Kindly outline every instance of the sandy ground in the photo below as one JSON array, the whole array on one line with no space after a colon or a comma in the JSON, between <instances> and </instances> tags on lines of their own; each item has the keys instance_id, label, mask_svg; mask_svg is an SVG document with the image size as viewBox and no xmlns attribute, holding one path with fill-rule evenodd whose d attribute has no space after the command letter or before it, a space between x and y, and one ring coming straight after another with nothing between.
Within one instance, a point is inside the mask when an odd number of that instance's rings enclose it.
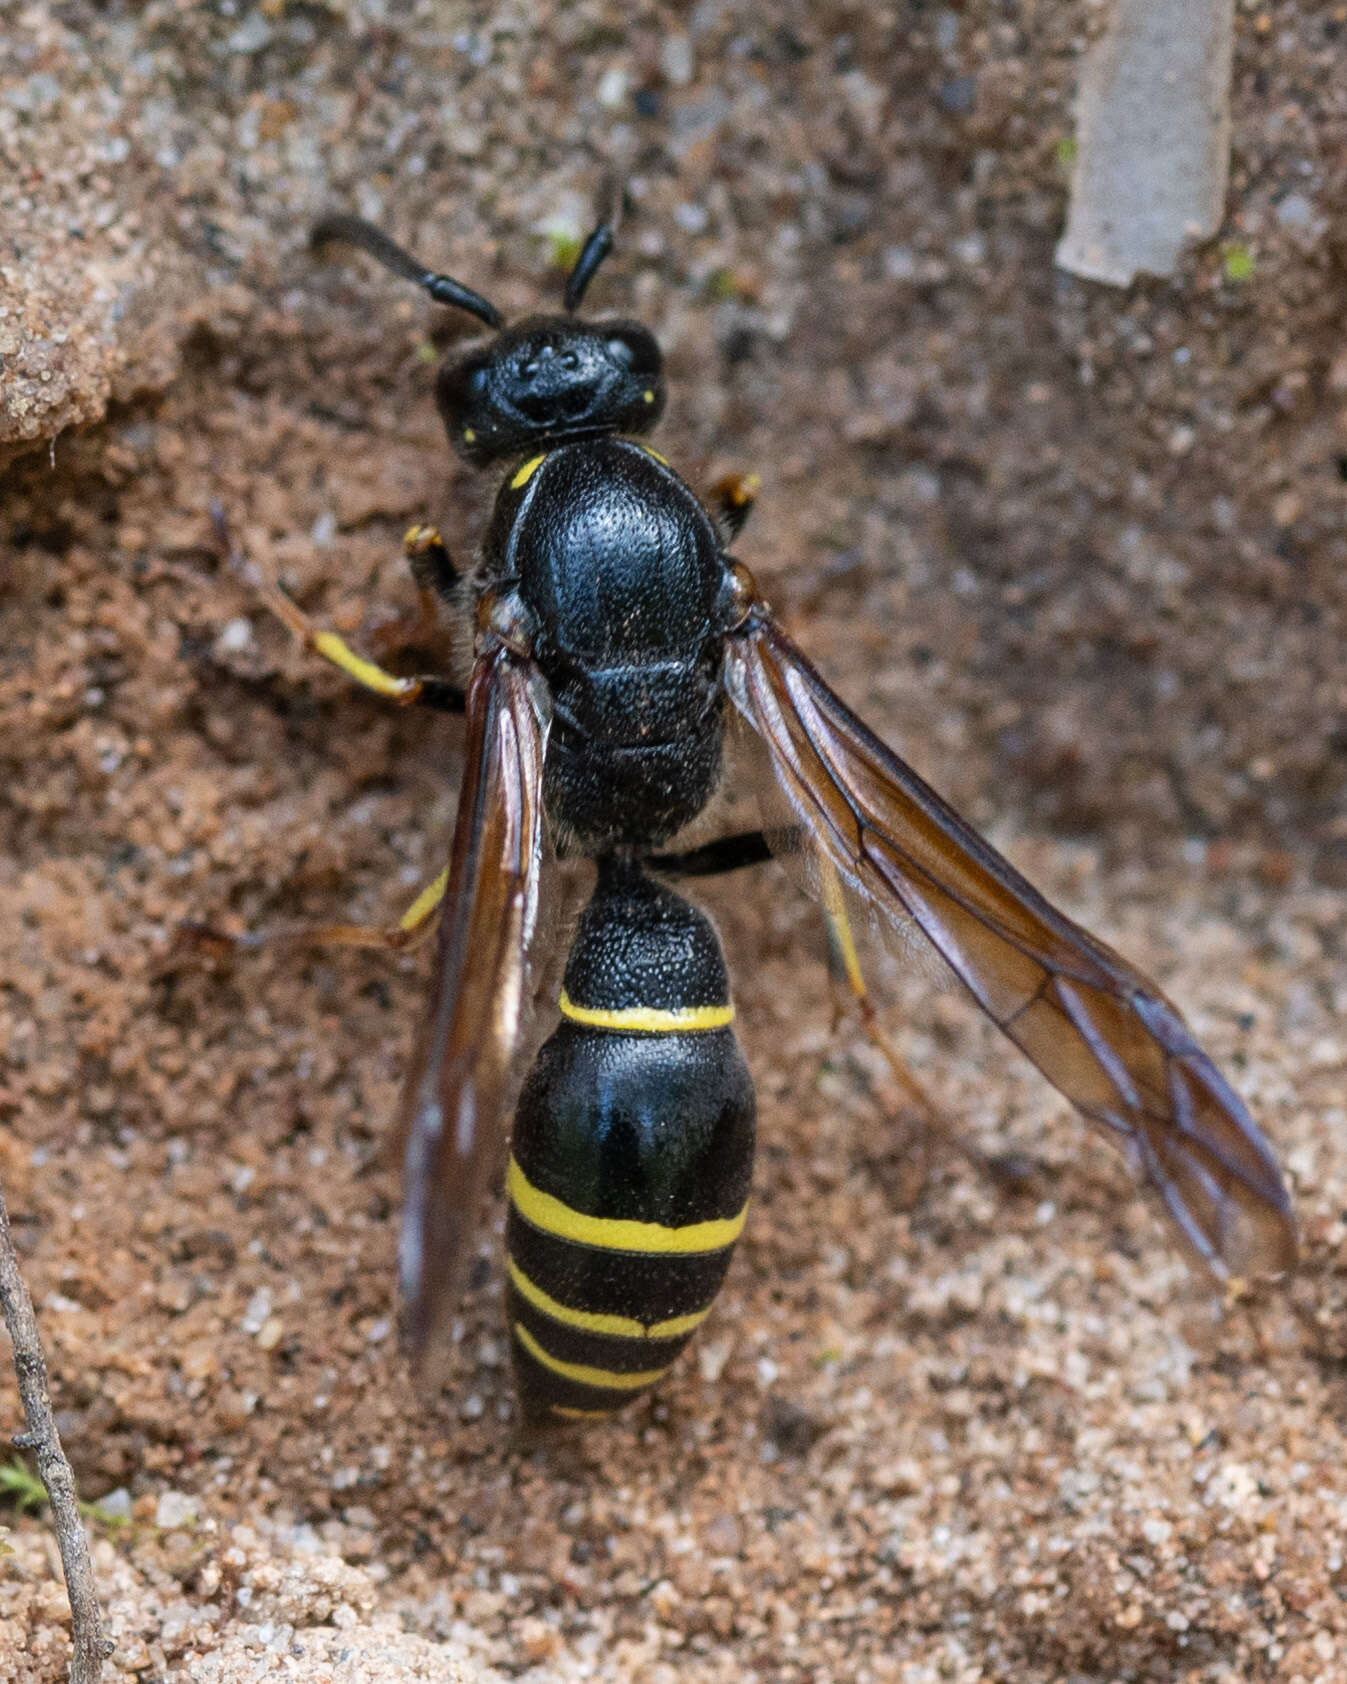
<instances>
[{"instance_id":1,"label":"sandy ground","mask_svg":"<svg viewBox=\"0 0 1347 1684\"><path fill-rule=\"evenodd\" d=\"M94 290L77 298L70 382L106 420L8 468L1 507L0 1175L48 1340L66 1444L89 1499L119 1647L114 1678L447 1677L475 1662L531 1681L1338 1680L1347 1677L1347 1274L1344 589L1347 367L1341 342L1347 11L1308 2L1240 11L1231 224L1174 279L1115 294L1054 274L1077 7L973 1L962 8L498 6L28 8L17 16L3 143L29 160L26 212ZM416 1400L391 1331L396 1177L382 1149L425 985L425 959L270 955L217 972L174 960L182 920L391 919L441 864L453 815L460 728L387 709L299 655L218 561L206 512L213 499L312 611L381 649L412 602L397 551L406 524L429 517L467 554L491 486L449 460L429 394L435 351L465 331L359 259L320 265L304 249L309 221L333 202L362 210L516 314L558 293L554 248L581 231L604 152L628 170L634 209L594 306L643 314L669 351L673 402L658 442L693 480L755 467L765 491L740 551L835 685L1064 906L1163 982L1249 1100L1288 1167L1305 1251L1298 1278L1229 1308L1188 1269L1112 1154L955 998L881 966L890 1029L949 1121L949 1139L922 1137L852 1020L835 1019L816 919L775 870L704 892L728 948L762 1118L755 1210L719 1309L670 1381L622 1420L541 1450L517 1442L501 1318L498 1208L487 1232L444 1397ZM9 1514L16 1553L0 1557L0 1677L45 1684L63 1674L63 1605L39 1521ZM139 239L154 256L123 341L117 260ZM61 373L54 336L24 377ZM18 250L3 275L31 305Z\"/></svg>"}]
</instances>

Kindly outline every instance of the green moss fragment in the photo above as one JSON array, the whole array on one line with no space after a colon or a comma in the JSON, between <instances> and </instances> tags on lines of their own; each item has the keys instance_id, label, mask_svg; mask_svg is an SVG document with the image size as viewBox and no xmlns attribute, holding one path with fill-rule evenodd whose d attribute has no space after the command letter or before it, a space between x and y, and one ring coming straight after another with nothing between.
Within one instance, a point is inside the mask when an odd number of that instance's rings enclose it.
<instances>
[{"instance_id":1,"label":"green moss fragment","mask_svg":"<svg viewBox=\"0 0 1347 1684\"><path fill-rule=\"evenodd\" d=\"M556 269L569 272L573 267L580 253L582 242L576 235L554 230L546 235L548 260L549 265Z\"/></svg>"},{"instance_id":2,"label":"green moss fragment","mask_svg":"<svg viewBox=\"0 0 1347 1684\"><path fill-rule=\"evenodd\" d=\"M1243 283L1252 278L1255 270L1255 260L1253 254L1247 246L1241 242L1233 242L1226 245L1223 252L1223 270L1226 280L1235 283Z\"/></svg>"}]
</instances>

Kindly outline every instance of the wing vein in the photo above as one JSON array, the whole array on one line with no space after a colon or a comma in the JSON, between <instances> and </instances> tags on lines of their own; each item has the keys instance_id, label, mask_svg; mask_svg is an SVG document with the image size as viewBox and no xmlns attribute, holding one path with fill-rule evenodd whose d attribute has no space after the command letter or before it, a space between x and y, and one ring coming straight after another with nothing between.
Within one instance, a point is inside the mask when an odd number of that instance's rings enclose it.
<instances>
[{"instance_id":1,"label":"wing vein","mask_svg":"<svg viewBox=\"0 0 1347 1684\"><path fill-rule=\"evenodd\" d=\"M805 836L845 879L850 890L889 921L913 920L992 1021L1088 1119L1122 1139L1186 1240L1213 1270L1290 1266L1295 1246L1290 1203L1271 1150L1247 1111L1158 989L1112 950L1065 917L847 709L759 604L727 643L725 685L736 707L767 744L773 775Z\"/></svg>"}]
</instances>

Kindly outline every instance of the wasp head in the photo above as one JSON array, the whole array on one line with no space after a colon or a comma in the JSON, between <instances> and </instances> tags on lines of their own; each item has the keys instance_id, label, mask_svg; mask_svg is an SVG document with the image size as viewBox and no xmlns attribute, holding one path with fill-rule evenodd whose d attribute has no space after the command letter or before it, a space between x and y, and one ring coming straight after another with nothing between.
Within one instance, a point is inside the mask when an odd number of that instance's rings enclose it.
<instances>
[{"instance_id":1,"label":"wasp head","mask_svg":"<svg viewBox=\"0 0 1347 1684\"><path fill-rule=\"evenodd\" d=\"M471 462L482 464L557 442L620 432L644 432L660 417L665 397L661 354L652 333L633 321L581 322L570 316L535 316L502 330L493 341L444 366L437 382L437 401L452 443Z\"/></svg>"}]
</instances>

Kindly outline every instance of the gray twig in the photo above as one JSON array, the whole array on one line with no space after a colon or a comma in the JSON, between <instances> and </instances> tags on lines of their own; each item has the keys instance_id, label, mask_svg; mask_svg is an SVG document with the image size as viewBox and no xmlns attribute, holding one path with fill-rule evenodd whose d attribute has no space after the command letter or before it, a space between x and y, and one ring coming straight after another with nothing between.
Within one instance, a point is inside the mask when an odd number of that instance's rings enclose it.
<instances>
[{"instance_id":1,"label":"gray twig","mask_svg":"<svg viewBox=\"0 0 1347 1684\"><path fill-rule=\"evenodd\" d=\"M13 1246L4 1199L0 1189L0 1304L11 1341L20 1397L25 1412L26 1430L13 1436L16 1447L34 1452L39 1475L48 1495L72 1612L73 1648L70 1684L98 1684L103 1662L114 1646L103 1637L96 1586L86 1537L80 1516L73 1473L62 1449L50 1397L46 1363L33 1306Z\"/></svg>"}]
</instances>

